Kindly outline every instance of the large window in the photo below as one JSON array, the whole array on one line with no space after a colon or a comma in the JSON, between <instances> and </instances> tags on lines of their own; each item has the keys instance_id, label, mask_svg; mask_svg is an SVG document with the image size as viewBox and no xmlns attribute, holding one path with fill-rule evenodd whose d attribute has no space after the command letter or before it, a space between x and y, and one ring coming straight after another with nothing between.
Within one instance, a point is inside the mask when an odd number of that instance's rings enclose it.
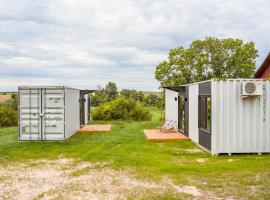
<instances>
[{"instance_id":1,"label":"large window","mask_svg":"<svg viewBox=\"0 0 270 200\"><path fill-rule=\"evenodd\" d=\"M209 132L211 131L211 97L209 96L200 96L199 99L199 128L203 129Z\"/></svg>"}]
</instances>

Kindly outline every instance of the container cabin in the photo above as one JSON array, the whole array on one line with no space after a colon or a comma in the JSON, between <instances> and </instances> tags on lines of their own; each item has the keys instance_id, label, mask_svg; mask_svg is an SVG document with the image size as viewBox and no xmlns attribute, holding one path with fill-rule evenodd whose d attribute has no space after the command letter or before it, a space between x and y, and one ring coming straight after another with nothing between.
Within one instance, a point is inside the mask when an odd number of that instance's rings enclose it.
<instances>
[{"instance_id":1,"label":"container cabin","mask_svg":"<svg viewBox=\"0 0 270 200\"><path fill-rule=\"evenodd\" d=\"M166 120L173 120L177 122L175 128L190 138L195 143L215 155L226 153L226 154L239 153L270 153L270 81L259 79L234 79L222 80L212 79L212 80L185 85L174 87L165 87L165 116Z\"/></svg>"},{"instance_id":2,"label":"container cabin","mask_svg":"<svg viewBox=\"0 0 270 200\"><path fill-rule=\"evenodd\" d=\"M90 116L90 102L89 93L93 92L93 90L82 90L70 88L63 86L49 86L43 87L33 86L30 87L26 86L21 86L18 88L19 98L18 114L19 132L19 141L36 140L66 140L78 131L81 127L88 123Z\"/></svg>"}]
</instances>

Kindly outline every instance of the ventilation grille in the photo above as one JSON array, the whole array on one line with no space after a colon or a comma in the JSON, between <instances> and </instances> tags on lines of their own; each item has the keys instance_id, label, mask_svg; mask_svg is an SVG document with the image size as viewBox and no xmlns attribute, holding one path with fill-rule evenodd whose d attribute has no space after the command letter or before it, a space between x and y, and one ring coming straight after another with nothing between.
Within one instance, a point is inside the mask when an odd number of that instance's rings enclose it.
<instances>
[{"instance_id":1,"label":"ventilation grille","mask_svg":"<svg viewBox=\"0 0 270 200\"><path fill-rule=\"evenodd\" d=\"M248 82L250 83L246 83L245 85L245 89L244 87L246 93L249 94L254 94L256 91L256 84L254 83Z\"/></svg>"}]
</instances>

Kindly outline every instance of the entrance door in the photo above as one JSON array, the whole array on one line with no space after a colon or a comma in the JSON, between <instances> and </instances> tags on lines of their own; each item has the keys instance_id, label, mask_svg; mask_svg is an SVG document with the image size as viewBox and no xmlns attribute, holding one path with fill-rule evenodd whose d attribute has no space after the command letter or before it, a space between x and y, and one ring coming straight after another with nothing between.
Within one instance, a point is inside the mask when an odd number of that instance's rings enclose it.
<instances>
[{"instance_id":1,"label":"entrance door","mask_svg":"<svg viewBox=\"0 0 270 200\"><path fill-rule=\"evenodd\" d=\"M45 140L61 140L65 139L65 129L64 122L65 122L64 118L65 114L64 115L65 107L65 95L64 90L60 89L42 89L42 101L43 99L41 117L43 122L42 125L42 139Z\"/></svg>"},{"instance_id":2,"label":"entrance door","mask_svg":"<svg viewBox=\"0 0 270 200\"><path fill-rule=\"evenodd\" d=\"M41 106L41 90L39 89L20 89L19 92L19 134L20 132L19 139L22 140L41 140L42 136L41 125L41 121L40 114L42 109Z\"/></svg>"}]
</instances>

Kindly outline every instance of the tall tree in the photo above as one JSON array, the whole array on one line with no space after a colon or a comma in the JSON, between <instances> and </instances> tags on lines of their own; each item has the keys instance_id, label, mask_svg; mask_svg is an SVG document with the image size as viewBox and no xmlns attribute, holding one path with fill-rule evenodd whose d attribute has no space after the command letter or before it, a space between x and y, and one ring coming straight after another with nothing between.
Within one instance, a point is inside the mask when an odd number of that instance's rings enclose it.
<instances>
[{"instance_id":1,"label":"tall tree","mask_svg":"<svg viewBox=\"0 0 270 200\"><path fill-rule=\"evenodd\" d=\"M105 97L106 101L111 101L113 100L117 97L118 93L116 83L112 82L108 82L104 89Z\"/></svg>"},{"instance_id":2,"label":"tall tree","mask_svg":"<svg viewBox=\"0 0 270 200\"><path fill-rule=\"evenodd\" d=\"M235 39L231 38L221 39L212 37L208 37L203 40L194 40L187 49L181 46L174 49L170 50L168 60L162 62L156 66L155 77L161 84L161 86L171 86L207 80L213 78L250 78L254 73L256 68L255 64L258 53L253 42L244 43L241 39Z\"/></svg>"}]
</instances>

